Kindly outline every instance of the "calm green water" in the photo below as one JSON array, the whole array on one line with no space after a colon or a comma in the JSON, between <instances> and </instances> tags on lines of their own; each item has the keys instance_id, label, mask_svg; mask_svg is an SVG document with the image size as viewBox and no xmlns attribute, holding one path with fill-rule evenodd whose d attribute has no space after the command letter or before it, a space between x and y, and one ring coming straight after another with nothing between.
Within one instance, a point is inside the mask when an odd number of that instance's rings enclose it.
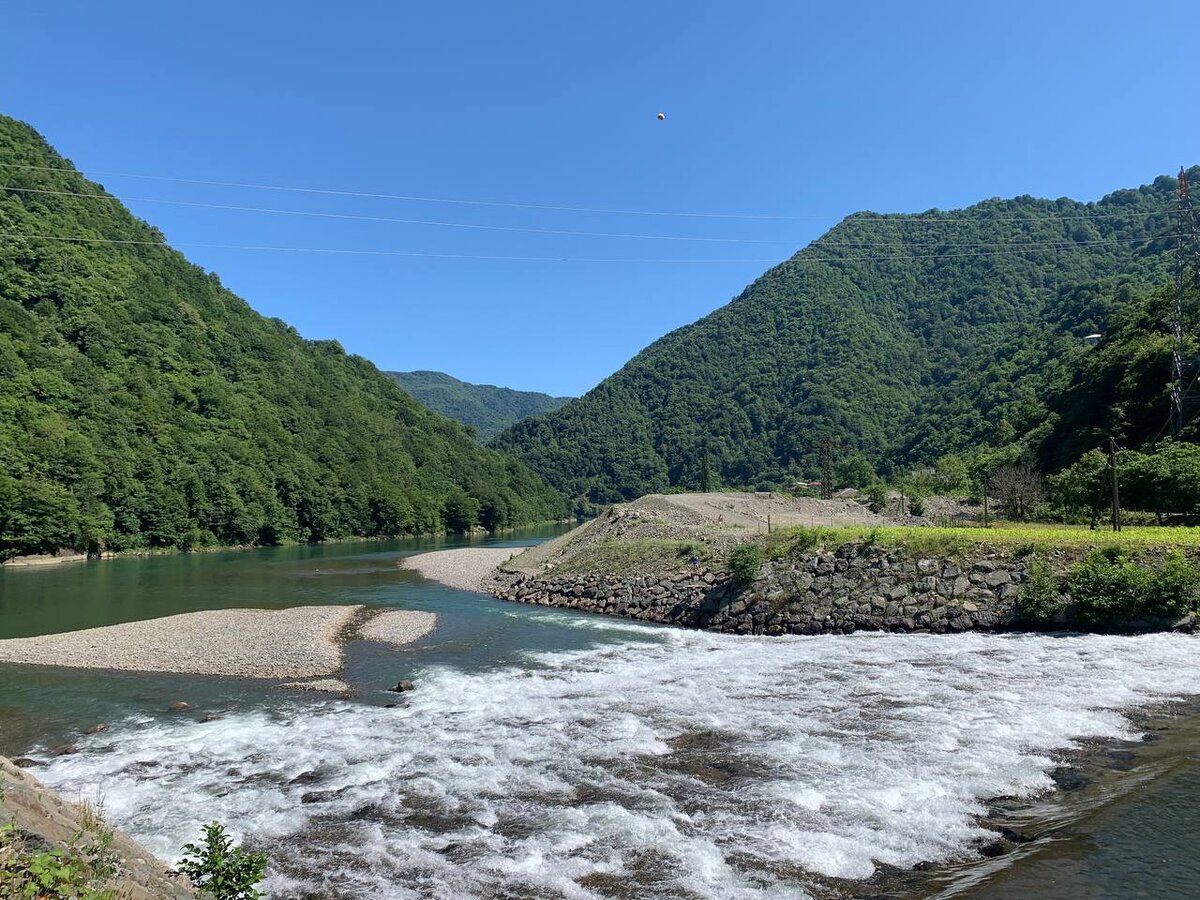
<instances>
[{"instance_id":1,"label":"calm green water","mask_svg":"<svg viewBox=\"0 0 1200 900\"><path fill-rule=\"evenodd\" d=\"M448 663L467 672L503 663L519 652L576 649L630 636L571 627L578 616L560 611L520 608L432 583L397 565L402 556L460 546L520 546L540 542L570 529L559 525L527 529L488 539L436 538L309 545L67 563L56 566L0 569L0 639L61 632L209 609L361 604L371 607L430 610L439 614L439 628L431 637L402 649L359 641L347 646L344 679L359 692L357 702L381 704L396 700L385 688L425 667ZM185 700L200 714L275 705L295 698L271 682L182 675L77 670L0 664L0 755L17 756L34 747L73 743L90 726L139 716L160 717L174 700Z\"/></svg>"}]
</instances>

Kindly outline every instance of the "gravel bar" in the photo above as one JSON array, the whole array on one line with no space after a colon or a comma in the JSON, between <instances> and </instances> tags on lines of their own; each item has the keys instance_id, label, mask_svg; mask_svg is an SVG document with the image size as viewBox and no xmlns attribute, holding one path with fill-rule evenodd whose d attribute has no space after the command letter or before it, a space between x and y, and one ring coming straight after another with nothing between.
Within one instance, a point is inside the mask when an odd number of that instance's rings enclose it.
<instances>
[{"instance_id":1,"label":"gravel bar","mask_svg":"<svg viewBox=\"0 0 1200 900\"><path fill-rule=\"evenodd\" d=\"M71 632L0 641L0 662L93 669L180 673L268 679L322 678L335 675L343 665L338 636L363 608L359 606L308 606L277 610L237 609L203 611Z\"/></svg>"},{"instance_id":2,"label":"gravel bar","mask_svg":"<svg viewBox=\"0 0 1200 900\"><path fill-rule=\"evenodd\" d=\"M404 610L382 612L368 621L360 628L358 636L364 639L384 642L396 645L404 645L420 639L432 632L437 624L437 615L431 612Z\"/></svg>"},{"instance_id":3,"label":"gravel bar","mask_svg":"<svg viewBox=\"0 0 1200 900\"><path fill-rule=\"evenodd\" d=\"M525 547L507 547L503 548L462 548L429 552L407 557L399 561L402 567L416 571L424 577L458 589L480 592L484 581L498 566L529 548Z\"/></svg>"}]
</instances>

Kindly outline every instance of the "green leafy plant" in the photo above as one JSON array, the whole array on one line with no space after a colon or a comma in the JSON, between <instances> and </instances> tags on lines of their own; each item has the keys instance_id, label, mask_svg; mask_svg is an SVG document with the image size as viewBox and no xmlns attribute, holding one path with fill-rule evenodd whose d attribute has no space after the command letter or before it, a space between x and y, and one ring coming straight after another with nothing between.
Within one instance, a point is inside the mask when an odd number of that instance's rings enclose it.
<instances>
[{"instance_id":1,"label":"green leafy plant","mask_svg":"<svg viewBox=\"0 0 1200 900\"><path fill-rule=\"evenodd\" d=\"M247 851L243 846L235 846L222 825L213 822L203 827L203 845L188 843L183 849L184 857L178 865L179 871L188 876L194 885L213 896L214 900L257 900L262 896L256 886L263 878L267 860L265 854Z\"/></svg>"},{"instance_id":2,"label":"green leafy plant","mask_svg":"<svg viewBox=\"0 0 1200 900\"><path fill-rule=\"evenodd\" d=\"M762 550L756 543L743 543L734 547L730 554L730 570L736 584L742 587L748 586L757 578L762 562Z\"/></svg>"},{"instance_id":3,"label":"green leafy plant","mask_svg":"<svg viewBox=\"0 0 1200 900\"><path fill-rule=\"evenodd\" d=\"M130 894L106 885L117 874L119 860L113 847L114 833L104 822L101 807L84 804L81 810L80 827L65 846L48 846L23 833L11 823L0 824L0 897L16 900L125 900Z\"/></svg>"},{"instance_id":4,"label":"green leafy plant","mask_svg":"<svg viewBox=\"0 0 1200 900\"><path fill-rule=\"evenodd\" d=\"M1069 588L1079 616L1086 621L1105 623L1146 615L1161 616L1178 616L1200 609L1200 569L1180 551L1169 551L1161 568L1157 569L1137 564L1120 546L1109 546L1092 551L1069 574Z\"/></svg>"},{"instance_id":5,"label":"green leafy plant","mask_svg":"<svg viewBox=\"0 0 1200 900\"><path fill-rule=\"evenodd\" d=\"M1022 618L1031 622L1046 623L1065 608L1065 599L1060 590L1059 580L1050 565L1043 559L1033 559L1028 576L1021 586L1018 601L1018 609Z\"/></svg>"}]
</instances>

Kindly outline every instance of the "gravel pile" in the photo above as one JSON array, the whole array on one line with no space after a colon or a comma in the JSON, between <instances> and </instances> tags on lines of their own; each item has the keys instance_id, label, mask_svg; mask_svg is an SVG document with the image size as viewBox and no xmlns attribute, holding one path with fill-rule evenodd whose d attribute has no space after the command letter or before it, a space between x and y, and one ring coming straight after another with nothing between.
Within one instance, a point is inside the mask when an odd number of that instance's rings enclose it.
<instances>
[{"instance_id":1,"label":"gravel pile","mask_svg":"<svg viewBox=\"0 0 1200 900\"><path fill-rule=\"evenodd\" d=\"M424 577L461 590L481 591L484 581L496 567L528 549L524 547L503 548L463 548L430 552L407 557L399 561L402 567L416 571Z\"/></svg>"},{"instance_id":2,"label":"gravel pile","mask_svg":"<svg viewBox=\"0 0 1200 900\"><path fill-rule=\"evenodd\" d=\"M0 641L0 662L96 669L181 673L271 679L317 678L335 675L343 665L338 636L363 608L359 606L310 606L278 610L238 609L204 611L65 633Z\"/></svg>"},{"instance_id":3,"label":"gravel pile","mask_svg":"<svg viewBox=\"0 0 1200 900\"><path fill-rule=\"evenodd\" d=\"M368 621L360 629L358 635L362 639L379 641L399 645L407 644L424 637L433 631L437 623L437 615L431 612L402 610L381 613Z\"/></svg>"}]
</instances>

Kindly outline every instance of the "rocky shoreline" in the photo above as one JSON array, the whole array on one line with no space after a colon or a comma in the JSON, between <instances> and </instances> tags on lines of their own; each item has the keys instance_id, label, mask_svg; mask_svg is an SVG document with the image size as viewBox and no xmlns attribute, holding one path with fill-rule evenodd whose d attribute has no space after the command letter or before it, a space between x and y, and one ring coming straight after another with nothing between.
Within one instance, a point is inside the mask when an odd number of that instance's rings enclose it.
<instances>
[{"instance_id":1,"label":"rocky shoreline","mask_svg":"<svg viewBox=\"0 0 1200 900\"><path fill-rule=\"evenodd\" d=\"M729 572L694 566L648 577L584 574L531 573L500 567L483 588L498 599L618 616L631 619L732 634L761 635L852 633L859 630L923 633L1012 630L1022 626L1018 603L1022 584L1029 578L1030 558L1011 557L987 548L960 559L933 558L852 540L831 551L814 551L764 563L752 585L738 586ZM1194 630L1194 620L1179 622L1133 622L1121 631ZM1068 628L1073 624L1065 618L1054 625Z\"/></svg>"},{"instance_id":2,"label":"rocky shoreline","mask_svg":"<svg viewBox=\"0 0 1200 900\"><path fill-rule=\"evenodd\" d=\"M0 821L13 827L18 835L47 848L63 848L79 842L80 837L89 834L89 817L80 805L68 802L59 794L42 784L27 771L0 756ZM114 829L112 833L112 848L117 858L117 873L106 885L117 892L117 896L134 900L190 900L201 897L187 879L171 871L167 865L127 835Z\"/></svg>"}]
</instances>

